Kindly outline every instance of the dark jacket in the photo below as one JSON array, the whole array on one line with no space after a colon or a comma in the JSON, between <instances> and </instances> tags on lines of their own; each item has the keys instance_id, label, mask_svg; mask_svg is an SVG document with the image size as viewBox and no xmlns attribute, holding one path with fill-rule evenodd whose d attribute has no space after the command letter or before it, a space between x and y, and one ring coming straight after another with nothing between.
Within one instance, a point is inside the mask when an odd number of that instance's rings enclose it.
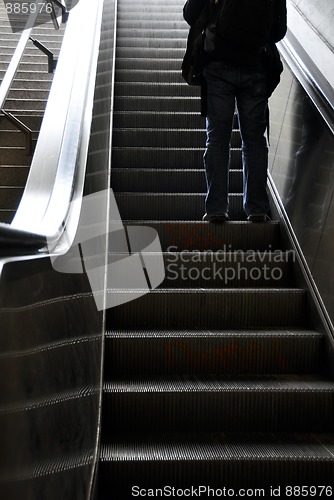
<instances>
[{"instance_id":1,"label":"dark jacket","mask_svg":"<svg viewBox=\"0 0 334 500\"><path fill-rule=\"evenodd\" d=\"M217 45L215 50L210 55L210 60L219 60L236 65L252 65L257 63L261 56L261 48L245 47L241 47L224 40L217 40ZM274 23L272 27L269 40L276 43L285 36L287 29L287 23L286 0L275 0L275 7L276 10ZM184 18L189 25L193 25L206 5L211 0L187 0L183 9L183 14Z\"/></svg>"}]
</instances>

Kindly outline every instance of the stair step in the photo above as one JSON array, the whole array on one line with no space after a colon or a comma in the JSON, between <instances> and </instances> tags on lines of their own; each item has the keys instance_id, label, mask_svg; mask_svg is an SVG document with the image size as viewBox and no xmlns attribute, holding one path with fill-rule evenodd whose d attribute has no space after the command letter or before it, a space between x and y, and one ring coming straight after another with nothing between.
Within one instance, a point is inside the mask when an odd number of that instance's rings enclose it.
<instances>
[{"instance_id":1,"label":"stair step","mask_svg":"<svg viewBox=\"0 0 334 500\"><path fill-rule=\"evenodd\" d=\"M9 224L11 223L14 217L16 210L0 209L0 222L6 223Z\"/></svg>"},{"instance_id":2,"label":"stair step","mask_svg":"<svg viewBox=\"0 0 334 500\"><path fill-rule=\"evenodd\" d=\"M13 128L14 129L9 129L1 130L0 137L0 147L14 147L25 146L26 142L25 134L21 131L17 129ZM34 144L35 142L36 144L37 136L36 138L36 133L33 133L32 139Z\"/></svg>"},{"instance_id":3,"label":"stair step","mask_svg":"<svg viewBox=\"0 0 334 500\"><path fill-rule=\"evenodd\" d=\"M105 372L108 380L116 380L125 377L159 376L166 376L174 374L194 374L201 375L214 373L218 375L265 374L313 373L321 371L322 361L323 336L317 332L306 330L232 330L228 331L218 330L186 330L181 331L177 330L125 330L107 331L106 336L106 359Z\"/></svg>"},{"instance_id":4,"label":"stair step","mask_svg":"<svg viewBox=\"0 0 334 500\"><path fill-rule=\"evenodd\" d=\"M102 446L100 468L101 474L109 480L104 482L102 500L109 498L116 494L119 499L129 498L131 489L140 485L146 488L163 488L163 484L181 488L197 488L197 496L200 485L211 485L203 488L218 487L217 495L222 497L224 488L236 488L237 493L240 487L248 488L253 487L260 488L258 494L265 498L270 498L273 485L281 489L280 493L285 497L285 487L301 484L306 485L331 485L334 471L334 434L268 434L264 433L254 434L230 433L136 433L113 434L108 443ZM213 495L206 490L202 490L202 496ZM147 494L155 495L152 491Z\"/></svg>"},{"instance_id":5,"label":"stair step","mask_svg":"<svg viewBox=\"0 0 334 500\"><path fill-rule=\"evenodd\" d=\"M30 165L32 157L26 154L26 147L1 147L0 150L1 163L8 165Z\"/></svg>"},{"instance_id":6,"label":"stair step","mask_svg":"<svg viewBox=\"0 0 334 500\"><path fill-rule=\"evenodd\" d=\"M180 193L186 188L188 193L204 193L206 190L205 174L204 169L169 169L143 168L139 169L129 168L114 168L111 173L113 190L116 192L156 192L165 193L169 192ZM237 192L242 185L243 174L241 170L231 169L229 173L229 184L232 192Z\"/></svg>"},{"instance_id":7,"label":"stair step","mask_svg":"<svg viewBox=\"0 0 334 500\"><path fill-rule=\"evenodd\" d=\"M1 165L0 168L0 186L11 186L16 184L18 188L19 187L24 187L26 183L27 178L29 171L29 167L25 166Z\"/></svg>"},{"instance_id":8,"label":"stair step","mask_svg":"<svg viewBox=\"0 0 334 500\"><path fill-rule=\"evenodd\" d=\"M305 314L306 296L304 290L294 289L200 289L157 289L149 291L134 289L108 290L108 301L112 308L108 311L111 324L116 328L190 328L194 329L203 328L225 329L232 328L282 328L302 327L307 324L307 318ZM121 303L122 307L114 307Z\"/></svg>"},{"instance_id":9,"label":"stair step","mask_svg":"<svg viewBox=\"0 0 334 500\"><path fill-rule=\"evenodd\" d=\"M0 186L0 209L15 209L17 208L22 196L23 191L22 187L10 186Z\"/></svg>"},{"instance_id":10,"label":"stair step","mask_svg":"<svg viewBox=\"0 0 334 500\"><path fill-rule=\"evenodd\" d=\"M20 110L26 113L30 113L32 114L37 111L43 112L45 110L47 99L31 99L17 98L19 99L7 98L5 106L6 111L10 111L12 114L16 114L16 110Z\"/></svg>"}]
</instances>

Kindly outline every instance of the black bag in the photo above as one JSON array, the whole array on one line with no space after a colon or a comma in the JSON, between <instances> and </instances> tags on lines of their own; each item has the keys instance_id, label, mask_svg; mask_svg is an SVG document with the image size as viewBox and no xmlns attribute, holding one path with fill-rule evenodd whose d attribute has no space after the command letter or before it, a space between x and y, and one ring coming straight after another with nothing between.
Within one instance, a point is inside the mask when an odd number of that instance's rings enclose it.
<instances>
[{"instance_id":1,"label":"black bag","mask_svg":"<svg viewBox=\"0 0 334 500\"><path fill-rule=\"evenodd\" d=\"M189 85L201 86L203 79L203 70L207 62L207 54L204 49L205 35L205 29L208 22L210 9L210 5L208 3L203 10L200 16L190 28L188 35L186 51L182 63L182 76Z\"/></svg>"},{"instance_id":2,"label":"black bag","mask_svg":"<svg viewBox=\"0 0 334 500\"><path fill-rule=\"evenodd\" d=\"M268 42L265 46L263 56L263 62L265 67L266 73L267 89L267 93L268 97L270 97L280 81L281 75L283 71L283 65L281 61L280 55L276 45L274 42Z\"/></svg>"},{"instance_id":3,"label":"black bag","mask_svg":"<svg viewBox=\"0 0 334 500\"><path fill-rule=\"evenodd\" d=\"M215 21L216 35L223 40L242 47L258 48L262 47L268 42L270 33L275 17L275 10L276 0L211 0L215 9L214 17Z\"/></svg>"}]
</instances>

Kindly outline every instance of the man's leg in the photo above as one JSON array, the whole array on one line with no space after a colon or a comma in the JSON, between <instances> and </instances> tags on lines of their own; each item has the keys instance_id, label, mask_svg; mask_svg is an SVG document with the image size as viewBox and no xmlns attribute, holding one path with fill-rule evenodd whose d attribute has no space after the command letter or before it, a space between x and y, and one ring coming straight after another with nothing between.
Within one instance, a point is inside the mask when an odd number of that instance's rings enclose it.
<instances>
[{"instance_id":1,"label":"man's leg","mask_svg":"<svg viewBox=\"0 0 334 500\"><path fill-rule=\"evenodd\" d=\"M220 62L211 62L206 68L204 74L207 81L207 88L206 149L204 155L204 164L206 173L207 193L205 201L206 214L210 215L228 213L228 183L230 152L230 142L235 106L235 93L233 81L235 77L235 73L234 69Z\"/></svg>"},{"instance_id":2,"label":"man's leg","mask_svg":"<svg viewBox=\"0 0 334 500\"><path fill-rule=\"evenodd\" d=\"M269 202L267 192L268 149L265 134L267 123L267 110L268 102L266 94L266 85L265 74L261 67L253 70L249 69L242 69L240 75L240 86L237 97L237 103L242 141L242 155L244 179L244 194L243 205L247 216L257 214L267 215L269 211Z\"/></svg>"}]
</instances>

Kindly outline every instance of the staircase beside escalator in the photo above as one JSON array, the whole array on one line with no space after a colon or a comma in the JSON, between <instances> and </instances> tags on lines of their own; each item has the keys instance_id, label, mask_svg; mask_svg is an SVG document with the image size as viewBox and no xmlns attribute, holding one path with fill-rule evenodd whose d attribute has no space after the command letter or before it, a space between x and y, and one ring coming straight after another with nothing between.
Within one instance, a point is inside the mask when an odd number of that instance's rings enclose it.
<instances>
[{"instance_id":1,"label":"staircase beside escalator","mask_svg":"<svg viewBox=\"0 0 334 500\"><path fill-rule=\"evenodd\" d=\"M0 112L0 222L10 223L14 216L22 195L28 175L34 148L36 143L52 81L53 74L48 72L48 57L29 41L4 107L5 111L10 113L19 119L32 133L32 149L30 150L24 133L22 132ZM3 79L21 34L13 31L7 15L4 2L0 6L0 84ZM46 23L35 27L32 32L32 37L42 43L53 52L55 59L57 58L61 45L65 27L55 30L52 20Z\"/></svg>"},{"instance_id":2,"label":"staircase beside escalator","mask_svg":"<svg viewBox=\"0 0 334 500\"><path fill-rule=\"evenodd\" d=\"M328 361L323 334L316 330L312 322L308 292L297 285L295 253L286 245L279 220L259 225L246 222L242 208L242 182L240 137L237 129L233 131L230 222L223 224L202 223L205 187L202 157L205 139L204 122L200 117L198 89L189 88L181 79L180 68L188 27L182 19L183 0L172 0L168 4L153 0L142 1L120 0L118 5L117 44L112 169L112 184L124 225L144 225L157 229L162 247L166 276L161 286L138 299L108 310L99 488L99 500L131 498L135 496L163 496L152 489L176 488L209 487L221 491L225 488L259 488L265 490L265 499L271 496L271 487L332 485L334 469L334 382L328 374ZM150 253L147 258L154 262L158 255ZM110 295L123 291L110 289Z\"/></svg>"}]
</instances>

